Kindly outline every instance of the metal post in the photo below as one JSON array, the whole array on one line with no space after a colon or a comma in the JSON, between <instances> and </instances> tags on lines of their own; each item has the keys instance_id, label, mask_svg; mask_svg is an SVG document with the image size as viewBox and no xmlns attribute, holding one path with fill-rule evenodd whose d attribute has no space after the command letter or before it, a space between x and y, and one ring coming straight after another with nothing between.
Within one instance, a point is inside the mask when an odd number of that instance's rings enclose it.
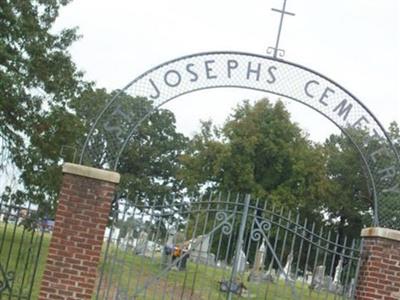
<instances>
[{"instance_id":1,"label":"metal post","mask_svg":"<svg viewBox=\"0 0 400 300\"><path fill-rule=\"evenodd\" d=\"M227 299L230 300L232 299L232 294L231 289L232 283L235 278L237 274L237 270L238 266L237 265L239 261L240 254L242 246L244 233L246 225L247 218L249 205L250 203L250 195L246 193L245 199L240 226L238 238L236 242L236 246L234 263L228 288L228 294Z\"/></svg>"}]
</instances>

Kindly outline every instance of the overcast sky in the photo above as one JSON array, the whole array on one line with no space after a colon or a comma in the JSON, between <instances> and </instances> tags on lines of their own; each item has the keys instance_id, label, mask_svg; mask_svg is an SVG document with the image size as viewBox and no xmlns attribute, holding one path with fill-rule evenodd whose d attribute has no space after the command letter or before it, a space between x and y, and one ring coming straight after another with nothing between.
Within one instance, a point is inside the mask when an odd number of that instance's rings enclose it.
<instances>
[{"instance_id":1,"label":"overcast sky","mask_svg":"<svg viewBox=\"0 0 400 300\"><path fill-rule=\"evenodd\" d=\"M193 53L222 50L242 51L265 55L268 47L274 45L280 16L270 8L282 8L283 0L204 0L200 1L184 0L148 0L144 1L112 0L76 0L62 9L56 28L78 26L82 39L71 48L73 58L79 68L85 72L86 79L95 81L98 87L104 87L109 90L121 88L147 70L168 60ZM329 77L346 88L362 101L386 126L393 120L400 120L400 6L397 0L288 0L286 8L297 16L285 18L280 47L286 50L285 60L304 65ZM232 90L223 89L199 92L178 98L165 106L174 112L177 118L178 129L186 134L192 134L198 127L199 119L211 119L220 124L226 119L232 107L244 99L256 100L266 96L274 100L276 98L262 93L245 90ZM321 140L336 129L316 113L299 104L285 100L295 120L316 140Z\"/></svg>"}]
</instances>

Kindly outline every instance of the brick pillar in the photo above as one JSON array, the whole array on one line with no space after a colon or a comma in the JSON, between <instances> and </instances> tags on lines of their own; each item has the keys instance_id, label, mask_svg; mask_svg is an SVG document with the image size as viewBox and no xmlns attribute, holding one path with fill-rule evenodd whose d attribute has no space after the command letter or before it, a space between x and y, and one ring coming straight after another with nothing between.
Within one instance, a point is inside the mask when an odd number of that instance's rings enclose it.
<instances>
[{"instance_id":1,"label":"brick pillar","mask_svg":"<svg viewBox=\"0 0 400 300\"><path fill-rule=\"evenodd\" d=\"M114 192L120 178L118 173L68 163L63 166L63 180L60 192L53 233L51 239L44 273L42 281L39 299L91 299L94 289L105 229L108 219Z\"/></svg>"},{"instance_id":2,"label":"brick pillar","mask_svg":"<svg viewBox=\"0 0 400 300\"><path fill-rule=\"evenodd\" d=\"M362 231L361 235L363 239L363 247L361 255L361 263L356 290L356 299L361 300L371 300L375 299L390 300L400 300L400 231L383 228L367 228Z\"/></svg>"}]
</instances>

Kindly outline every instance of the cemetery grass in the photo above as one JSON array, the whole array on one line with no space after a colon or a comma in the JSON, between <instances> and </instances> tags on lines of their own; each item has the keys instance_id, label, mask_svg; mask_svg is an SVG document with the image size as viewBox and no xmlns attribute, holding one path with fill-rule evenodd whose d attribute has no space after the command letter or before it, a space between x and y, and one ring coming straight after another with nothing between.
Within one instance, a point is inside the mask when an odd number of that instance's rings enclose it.
<instances>
[{"instance_id":1,"label":"cemetery grass","mask_svg":"<svg viewBox=\"0 0 400 300\"><path fill-rule=\"evenodd\" d=\"M188 261L186 271L171 270L162 276L158 280L154 280L160 273L162 269L159 257L150 258L136 255L132 252L121 251L110 262L104 263L104 250L103 257L99 267L99 271L104 268L104 274L100 291L108 291L107 299L113 299L118 288L128 288L128 296L131 296L145 284L151 282L148 288L140 293L136 299L191 299L195 300L202 299L226 299L227 294L219 291L219 280L229 280L231 270L198 264ZM34 276L34 280L31 293L31 299L38 299L41 279L44 271L46 258L51 236L48 232L43 235L42 246L39 253L39 246L41 235L39 231L33 235L31 231L25 230L20 226L16 227L14 232L14 224L10 223L6 228L4 223L0 223L0 260L4 268L8 265L8 271L14 271L13 292L19 294L22 281L26 280L21 290L22 295L27 295L31 287L26 281ZM247 281L248 273L245 273L240 279L248 289L249 299L272 299L277 300L292 299L290 287L283 280L273 283L254 284ZM296 294L300 299L315 300L323 299L332 300L340 297L324 292L318 293L314 291L310 294L307 284L296 283ZM31 260L38 256L39 260L36 271L33 263L26 264L27 258ZM245 297L235 296L231 299L244 299ZM112 246L110 252L117 251ZM2 295L8 295L4 291Z\"/></svg>"},{"instance_id":2,"label":"cemetery grass","mask_svg":"<svg viewBox=\"0 0 400 300\"><path fill-rule=\"evenodd\" d=\"M5 270L14 272L14 278L12 282L13 294L18 295L26 296L31 293L30 299L37 299L38 297L41 280L44 270L48 247L50 242L50 233L43 233L43 238L41 241L41 232L37 231L35 232L25 229L21 226L15 226L11 222L7 225L4 223L0 223L0 262ZM35 268L35 260L38 259L37 267ZM8 295L7 289L2 295ZM31 283L32 277L34 278L33 285ZM39 246L42 241L42 247Z\"/></svg>"},{"instance_id":3,"label":"cemetery grass","mask_svg":"<svg viewBox=\"0 0 400 300\"><path fill-rule=\"evenodd\" d=\"M103 276L100 291L101 299L116 299L117 290L129 299L135 295L135 300L144 299L191 299L195 300L206 299L226 299L227 294L219 291L219 280L230 280L231 268L224 269L188 261L186 271L180 271L173 269L161 276L160 274L163 269L159 253L155 253L152 257L140 256L125 250L117 251L112 245L110 249L111 259L100 265L99 271L103 269ZM239 277L248 290L247 296L233 296L232 299L270 299L279 300L294 299L290 286L283 279L273 283L252 283L247 280L249 273L247 272ZM306 283L299 282L295 283L295 292L298 299L316 300L323 299L327 300L342 299L342 296L332 294L325 291L310 291Z\"/></svg>"}]
</instances>

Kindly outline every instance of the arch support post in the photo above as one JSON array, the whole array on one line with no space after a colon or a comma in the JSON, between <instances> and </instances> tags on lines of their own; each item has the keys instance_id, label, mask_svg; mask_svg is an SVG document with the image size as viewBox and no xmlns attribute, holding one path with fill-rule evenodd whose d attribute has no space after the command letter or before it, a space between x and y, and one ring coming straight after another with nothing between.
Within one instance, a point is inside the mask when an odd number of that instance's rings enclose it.
<instances>
[{"instance_id":1,"label":"arch support post","mask_svg":"<svg viewBox=\"0 0 400 300\"><path fill-rule=\"evenodd\" d=\"M111 205L120 176L118 173L98 169L75 164L66 163L63 167L63 179L60 191L54 229L52 235L40 291L39 299L91 299L95 287L98 265L100 258L105 229L108 221Z\"/></svg>"},{"instance_id":2,"label":"arch support post","mask_svg":"<svg viewBox=\"0 0 400 300\"><path fill-rule=\"evenodd\" d=\"M384 228L375 227L363 229L361 234L363 241L359 274L357 283L355 299L359 300L371 300L375 299L390 300L396 300L400 299L400 231Z\"/></svg>"}]
</instances>

